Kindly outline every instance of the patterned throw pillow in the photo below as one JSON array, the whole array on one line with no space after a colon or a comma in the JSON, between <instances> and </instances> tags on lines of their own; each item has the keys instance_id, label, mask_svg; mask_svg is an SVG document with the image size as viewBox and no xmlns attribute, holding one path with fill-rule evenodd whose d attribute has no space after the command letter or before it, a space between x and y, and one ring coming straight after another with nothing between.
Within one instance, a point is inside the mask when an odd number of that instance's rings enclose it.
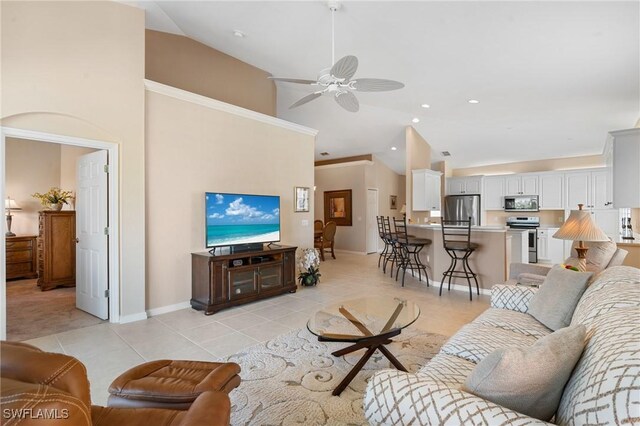
<instances>
[{"instance_id":1,"label":"patterned throw pillow","mask_svg":"<svg viewBox=\"0 0 640 426\"><path fill-rule=\"evenodd\" d=\"M586 330L584 324L565 328L541 338L529 348L505 348L496 350L480 361L468 377L462 390L520 413L545 421L550 420L555 413L562 397L565 386L584 349Z\"/></svg>"},{"instance_id":2,"label":"patterned throw pillow","mask_svg":"<svg viewBox=\"0 0 640 426\"><path fill-rule=\"evenodd\" d=\"M539 290L532 298L529 308L528 313L547 327L553 330L558 330L569 325L576 307L582 295L586 289L589 281L593 274L590 272L579 272L566 269L557 264L549 272Z\"/></svg>"}]
</instances>

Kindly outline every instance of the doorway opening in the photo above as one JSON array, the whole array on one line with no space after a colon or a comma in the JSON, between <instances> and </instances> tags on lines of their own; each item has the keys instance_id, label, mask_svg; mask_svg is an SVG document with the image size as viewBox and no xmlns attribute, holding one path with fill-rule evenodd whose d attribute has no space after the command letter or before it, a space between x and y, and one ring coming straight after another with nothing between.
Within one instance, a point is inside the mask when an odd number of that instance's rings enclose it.
<instances>
[{"instance_id":1,"label":"doorway opening","mask_svg":"<svg viewBox=\"0 0 640 426\"><path fill-rule=\"evenodd\" d=\"M117 144L7 128L2 128L0 158L4 171L0 193L6 206L13 206L12 210L4 209L12 216L5 226L6 235L2 242L6 260L0 268L1 298L0 331L4 339L22 341L93 325L106 321L119 322L119 289L117 191ZM54 188L71 195L60 208L45 199L42 204L32 195L36 193L44 194Z\"/></svg>"}]
</instances>

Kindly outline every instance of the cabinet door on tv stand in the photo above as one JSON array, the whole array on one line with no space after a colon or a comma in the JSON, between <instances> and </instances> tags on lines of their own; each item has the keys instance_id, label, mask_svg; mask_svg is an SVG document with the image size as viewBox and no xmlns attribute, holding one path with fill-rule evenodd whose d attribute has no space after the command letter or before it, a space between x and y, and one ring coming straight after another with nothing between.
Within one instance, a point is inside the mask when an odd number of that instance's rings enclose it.
<instances>
[{"instance_id":1,"label":"cabinet door on tv stand","mask_svg":"<svg viewBox=\"0 0 640 426\"><path fill-rule=\"evenodd\" d=\"M219 260L219 262L210 262L210 272L211 276L209 281L211 286L210 293L211 303L217 303L227 301L229 300L227 278L227 267L225 262Z\"/></svg>"},{"instance_id":2,"label":"cabinet door on tv stand","mask_svg":"<svg viewBox=\"0 0 640 426\"><path fill-rule=\"evenodd\" d=\"M284 254L284 265L283 284L285 287L290 286L296 286L295 265L295 251L289 251Z\"/></svg>"}]
</instances>

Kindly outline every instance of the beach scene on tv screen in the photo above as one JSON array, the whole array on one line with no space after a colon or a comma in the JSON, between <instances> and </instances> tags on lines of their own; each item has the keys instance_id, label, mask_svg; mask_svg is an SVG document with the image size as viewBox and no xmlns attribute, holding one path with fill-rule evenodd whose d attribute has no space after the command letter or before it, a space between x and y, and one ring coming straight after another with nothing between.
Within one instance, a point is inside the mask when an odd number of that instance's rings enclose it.
<instances>
[{"instance_id":1,"label":"beach scene on tv screen","mask_svg":"<svg viewBox=\"0 0 640 426\"><path fill-rule=\"evenodd\" d=\"M279 196L267 196L214 193L206 193L206 209L207 247L217 246L280 241Z\"/></svg>"}]
</instances>

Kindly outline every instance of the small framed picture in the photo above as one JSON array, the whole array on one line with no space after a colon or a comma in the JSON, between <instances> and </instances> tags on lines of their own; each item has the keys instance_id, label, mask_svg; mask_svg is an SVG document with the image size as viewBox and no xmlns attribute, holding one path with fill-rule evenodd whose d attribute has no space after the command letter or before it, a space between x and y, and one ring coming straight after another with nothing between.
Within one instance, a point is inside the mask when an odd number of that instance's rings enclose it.
<instances>
[{"instance_id":1,"label":"small framed picture","mask_svg":"<svg viewBox=\"0 0 640 426\"><path fill-rule=\"evenodd\" d=\"M294 192L294 212L309 212L309 197L310 187L295 187Z\"/></svg>"},{"instance_id":2,"label":"small framed picture","mask_svg":"<svg viewBox=\"0 0 640 426\"><path fill-rule=\"evenodd\" d=\"M390 209L395 210L397 209L397 196L395 195L390 195Z\"/></svg>"},{"instance_id":3,"label":"small framed picture","mask_svg":"<svg viewBox=\"0 0 640 426\"><path fill-rule=\"evenodd\" d=\"M327 191L324 192L324 214L325 222L334 221L337 226L352 226L352 190Z\"/></svg>"}]
</instances>

